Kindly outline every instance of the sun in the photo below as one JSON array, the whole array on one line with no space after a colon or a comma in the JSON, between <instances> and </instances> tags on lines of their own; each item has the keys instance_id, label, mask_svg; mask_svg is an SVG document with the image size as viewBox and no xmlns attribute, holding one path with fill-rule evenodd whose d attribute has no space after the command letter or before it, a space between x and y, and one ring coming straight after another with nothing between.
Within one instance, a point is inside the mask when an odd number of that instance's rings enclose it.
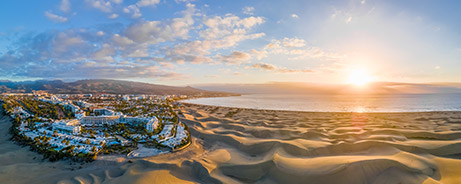
<instances>
[{"instance_id":1,"label":"sun","mask_svg":"<svg viewBox=\"0 0 461 184\"><path fill-rule=\"evenodd\" d=\"M348 80L348 84L352 84L358 86L363 86L372 81L372 77L370 76L366 70L361 68L362 69L354 69L350 71Z\"/></svg>"}]
</instances>

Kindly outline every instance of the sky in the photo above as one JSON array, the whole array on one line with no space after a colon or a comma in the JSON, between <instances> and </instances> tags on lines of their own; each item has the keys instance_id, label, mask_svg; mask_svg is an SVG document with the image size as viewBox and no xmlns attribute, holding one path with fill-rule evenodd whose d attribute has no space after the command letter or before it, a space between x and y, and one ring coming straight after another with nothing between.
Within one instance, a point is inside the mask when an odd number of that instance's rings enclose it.
<instances>
[{"instance_id":1,"label":"sky","mask_svg":"<svg viewBox=\"0 0 461 184\"><path fill-rule=\"evenodd\" d=\"M461 82L461 2L453 0L438 1L434 0L392 0L386 1L364 0L332 0L328 1L288 0L281 1L271 0L212 1L202 0L56 0L43 1L28 0L1 1L0 12L0 79L17 81L42 79L49 80L58 79L68 81L82 79L118 79L172 85L208 84L213 83L251 83L288 82L327 83L338 84L347 83L349 76L363 77L354 73L366 73L367 80L416 83Z\"/></svg>"}]
</instances>

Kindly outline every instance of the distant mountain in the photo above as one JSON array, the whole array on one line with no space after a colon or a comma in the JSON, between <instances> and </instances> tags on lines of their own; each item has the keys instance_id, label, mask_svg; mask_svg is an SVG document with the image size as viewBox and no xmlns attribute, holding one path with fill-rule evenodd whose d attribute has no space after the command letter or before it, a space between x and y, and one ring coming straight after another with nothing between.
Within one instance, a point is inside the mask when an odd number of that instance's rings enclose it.
<instances>
[{"instance_id":1,"label":"distant mountain","mask_svg":"<svg viewBox=\"0 0 461 184\"><path fill-rule=\"evenodd\" d=\"M88 93L99 94L103 93L110 94L139 94L162 95L192 95L215 96L224 96L233 95L230 93L209 91L193 88L188 86L186 87L178 87L137 82L116 80L98 79L94 79L90 80L81 80L73 82L64 82L60 80L46 81L48 80L26 81L20 82L4 81L0 81L0 92L31 92L34 90L43 90L52 93L82 94Z\"/></svg>"},{"instance_id":2,"label":"distant mountain","mask_svg":"<svg viewBox=\"0 0 461 184\"><path fill-rule=\"evenodd\" d=\"M272 83L254 84L216 84L194 85L194 87L205 90L222 91L234 93L263 94L342 94L422 94L445 93L461 93L461 83L409 83L387 82L376 82L367 84L363 86L358 86L347 84L330 84L308 83L278 82L270 82Z\"/></svg>"}]
</instances>

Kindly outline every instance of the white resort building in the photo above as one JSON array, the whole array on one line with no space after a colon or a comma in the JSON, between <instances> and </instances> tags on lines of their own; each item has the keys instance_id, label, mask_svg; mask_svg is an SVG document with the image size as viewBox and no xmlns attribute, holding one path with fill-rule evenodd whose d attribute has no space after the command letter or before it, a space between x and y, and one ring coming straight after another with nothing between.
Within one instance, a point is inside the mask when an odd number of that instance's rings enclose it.
<instances>
[{"instance_id":1,"label":"white resort building","mask_svg":"<svg viewBox=\"0 0 461 184\"><path fill-rule=\"evenodd\" d=\"M159 123L158 119L155 117L128 117L124 115L119 115L122 113L115 113L114 111L106 109L95 109L95 112L105 115L93 116L80 116L79 118L71 120L63 120L53 123L53 129L62 132L77 134L81 131L81 126L90 127L94 126L99 127L105 125L115 125L121 123L135 125L140 125L145 127L148 131L153 132L158 127Z\"/></svg>"},{"instance_id":2,"label":"white resort building","mask_svg":"<svg viewBox=\"0 0 461 184\"><path fill-rule=\"evenodd\" d=\"M142 124L148 131L152 132L157 128L159 123L157 118L155 117L132 117L120 116L119 122L122 123L128 123L132 125Z\"/></svg>"},{"instance_id":3,"label":"white resort building","mask_svg":"<svg viewBox=\"0 0 461 184\"><path fill-rule=\"evenodd\" d=\"M75 135L79 133L81 129L80 124L79 126L79 121L76 119L72 120L67 120L58 121L54 123L53 124L53 130L55 130L59 132L67 133L71 133Z\"/></svg>"},{"instance_id":4,"label":"white resort building","mask_svg":"<svg viewBox=\"0 0 461 184\"><path fill-rule=\"evenodd\" d=\"M144 126L147 130L151 132L157 129L159 122L157 118L155 117L128 117L124 115L109 116L103 115L105 116L86 116L81 118L80 121L80 125L85 126L97 126L110 125L114 125L120 123L127 123L133 125L140 125Z\"/></svg>"},{"instance_id":5,"label":"white resort building","mask_svg":"<svg viewBox=\"0 0 461 184\"><path fill-rule=\"evenodd\" d=\"M148 131L153 132L156 128L157 130L158 124L158 119L154 117L155 118L153 118L148 122L147 122L145 126Z\"/></svg>"},{"instance_id":6,"label":"white resort building","mask_svg":"<svg viewBox=\"0 0 461 184\"><path fill-rule=\"evenodd\" d=\"M99 108L101 109L95 109L92 111L96 114L94 115L103 115L108 116L121 115L122 113L115 112L111 110L103 108Z\"/></svg>"},{"instance_id":7,"label":"white resort building","mask_svg":"<svg viewBox=\"0 0 461 184\"><path fill-rule=\"evenodd\" d=\"M86 117L82 117L80 121L80 124L84 126L97 126L110 125L114 125L118 123L119 123L120 116L84 116Z\"/></svg>"}]
</instances>

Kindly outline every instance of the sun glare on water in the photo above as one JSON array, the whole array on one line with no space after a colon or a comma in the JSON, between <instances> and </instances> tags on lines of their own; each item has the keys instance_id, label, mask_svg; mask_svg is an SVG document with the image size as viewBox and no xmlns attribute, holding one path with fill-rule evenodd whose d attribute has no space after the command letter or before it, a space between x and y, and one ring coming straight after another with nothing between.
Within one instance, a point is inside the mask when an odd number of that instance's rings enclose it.
<instances>
[{"instance_id":1,"label":"sun glare on water","mask_svg":"<svg viewBox=\"0 0 461 184\"><path fill-rule=\"evenodd\" d=\"M350 71L348 80L348 84L352 84L358 86L363 86L372 81L372 78L366 70L362 69L355 69Z\"/></svg>"}]
</instances>

